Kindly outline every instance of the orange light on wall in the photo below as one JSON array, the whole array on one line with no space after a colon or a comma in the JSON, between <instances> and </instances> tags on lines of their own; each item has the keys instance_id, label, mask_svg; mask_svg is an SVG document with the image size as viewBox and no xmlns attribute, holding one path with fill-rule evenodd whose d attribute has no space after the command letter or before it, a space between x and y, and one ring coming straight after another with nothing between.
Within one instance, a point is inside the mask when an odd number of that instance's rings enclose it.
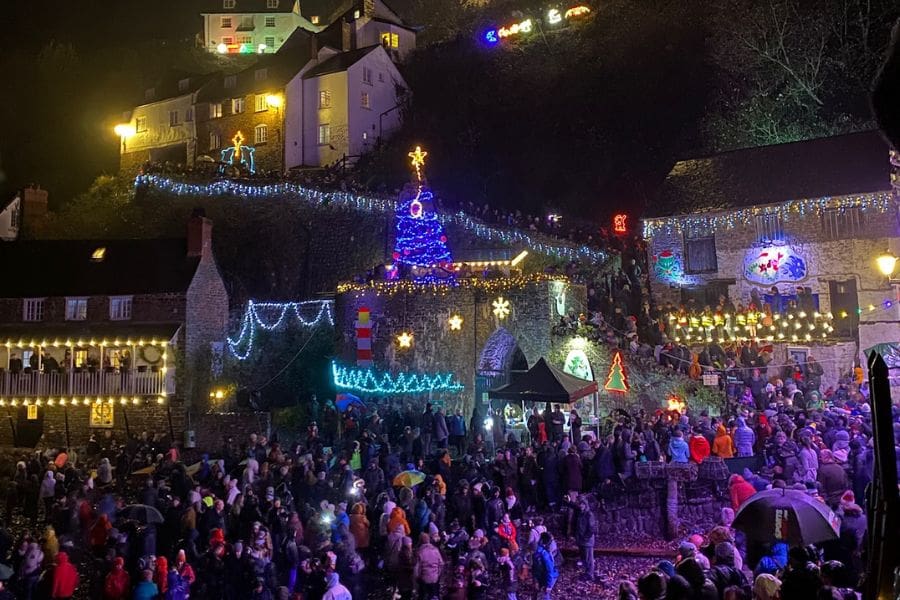
<instances>
[{"instance_id":1,"label":"orange light on wall","mask_svg":"<svg viewBox=\"0 0 900 600\"><path fill-rule=\"evenodd\" d=\"M628 214L615 214L613 220L613 231L618 234L623 234L627 232L627 227L626 223Z\"/></svg>"}]
</instances>

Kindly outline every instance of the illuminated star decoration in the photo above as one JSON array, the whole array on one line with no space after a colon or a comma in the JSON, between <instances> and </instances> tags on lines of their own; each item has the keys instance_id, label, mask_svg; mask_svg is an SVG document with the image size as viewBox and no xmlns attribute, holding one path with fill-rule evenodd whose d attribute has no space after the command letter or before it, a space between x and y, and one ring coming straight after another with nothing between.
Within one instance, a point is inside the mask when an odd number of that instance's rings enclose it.
<instances>
[{"instance_id":1,"label":"illuminated star decoration","mask_svg":"<svg viewBox=\"0 0 900 600\"><path fill-rule=\"evenodd\" d=\"M397 336L397 341L400 348L410 348L413 340L413 335L409 332L405 331Z\"/></svg>"},{"instance_id":2,"label":"illuminated star decoration","mask_svg":"<svg viewBox=\"0 0 900 600\"><path fill-rule=\"evenodd\" d=\"M415 150L407 155L411 158L411 164L415 171L417 179L420 183L422 180L422 171L425 164L425 159L428 153L423 151L420 146L416 146Z\"/></svg>"},{"instance_id":3,"label":"illuminated star decoration","mask_svg":"<svg viewBox=\"0 0 900 600\"><path fill-rule=\"evenodd\" d=\"M234 158L240 163L241 155L241 147L244 141L244 137L241 131L238 131L232 140L234 147Z\"/></svg>"},{"instance_id":4,"label":"illuminated star decoration","mask_svg":"<svg viewBox=\"0 0 900 600\"><path fill-rule=\"evenodd\" d=\"M510 314L511 310L509 301L500 296L492 303L493 309L493 313L499 320L503 320Z\"/></svg>"},{"instance_id":5,"label":"illuminated star decoration","mask_svg":"<svg viewBox=\"0 0 900 600\"><path fill-rule=\"evenodd\" d=\"M453 315L448 322L451 330L456 331L460 330L463 323L463 318L458 315Z\"/></svg>"}]
</instances>

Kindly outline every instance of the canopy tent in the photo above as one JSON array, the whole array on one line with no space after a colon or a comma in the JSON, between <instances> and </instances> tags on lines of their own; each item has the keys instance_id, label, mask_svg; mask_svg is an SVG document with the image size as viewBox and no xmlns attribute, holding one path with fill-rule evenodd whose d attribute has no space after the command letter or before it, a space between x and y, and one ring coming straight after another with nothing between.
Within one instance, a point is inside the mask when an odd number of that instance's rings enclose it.
<instances>
[{"instance_id":1,"label":"canopy tent","mask_svg":"<svg viewBox=\"0 0 900 600\"><path fill-rule=\"evenodd\" d=\"M597 392L598 388L597 382L583 379L570 375L548 364L544 358L540 358L533 367L517 378L511 383L489 391L489 398L523 401L566 403L571 403Z\"/></svg>"}]
</instances>

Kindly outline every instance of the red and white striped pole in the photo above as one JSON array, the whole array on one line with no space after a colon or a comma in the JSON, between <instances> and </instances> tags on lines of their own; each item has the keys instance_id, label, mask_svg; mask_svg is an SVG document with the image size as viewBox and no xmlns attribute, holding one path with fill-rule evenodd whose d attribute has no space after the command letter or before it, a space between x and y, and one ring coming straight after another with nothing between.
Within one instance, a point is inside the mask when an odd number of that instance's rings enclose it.
<instances>
[{"instance_id":1,"label":"red and white striped pole","mask_svg":"<svg viewBox=\"0 0 900 600\"><path fill-rule=\"evenodd\" d=\"M361 307L358 312L358 319L356 323L357 346L356 361L358 367L371 367L373 364L372 355L370 310L366 307Z\"/></svg>"}]
</instances>

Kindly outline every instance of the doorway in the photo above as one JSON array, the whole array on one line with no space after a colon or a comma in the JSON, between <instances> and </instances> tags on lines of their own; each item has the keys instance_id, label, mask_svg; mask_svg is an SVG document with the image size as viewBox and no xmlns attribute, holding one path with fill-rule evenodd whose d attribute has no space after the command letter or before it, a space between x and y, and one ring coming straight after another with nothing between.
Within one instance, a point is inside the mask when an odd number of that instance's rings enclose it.
<instances>
[{"instance_id":1,"label":"doorway","mask_svg":"<svg viewBox=\"0 0 900 600\"><path fill-rule=\"evenodd\" d=\"M829 281L829 288L831 303L831 311L834 317L833 323L835 336L846 338L851 338L858 341L859 323L857 284L854 277L843 281Z\"/></svg>"}]
</instances>

